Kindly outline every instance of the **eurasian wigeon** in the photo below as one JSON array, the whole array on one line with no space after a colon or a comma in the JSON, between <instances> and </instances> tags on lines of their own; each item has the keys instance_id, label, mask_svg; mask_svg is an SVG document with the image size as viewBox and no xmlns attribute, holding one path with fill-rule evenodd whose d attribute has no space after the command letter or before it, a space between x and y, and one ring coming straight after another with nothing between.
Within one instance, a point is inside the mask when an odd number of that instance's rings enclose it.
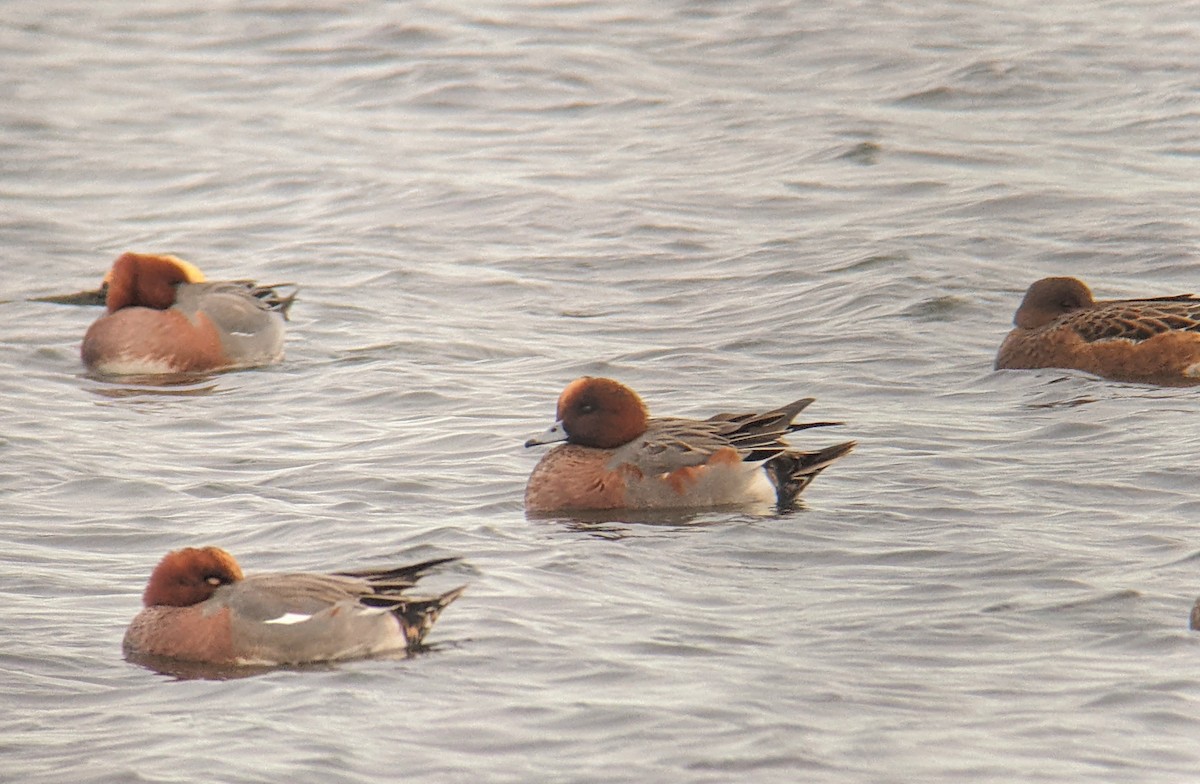
<instances>
[{"instance_id":1,"label":"eurasian wigeon","mask_svg":"<svg viewBox=\"0 0 1200 784\"><path fill-rule=\"evenodd\" d=\"M143 596L144 609L132 620L123 639L126 654L225 665L275 665L331 661L410 651L417 648L442 610L462 593L464 586L435 597L415 598L402 595L429 568L457 559L444 558L396 568L325 574L303 573L266 573L245 577L233 556L218 547L185 548L165 555L153 572Z\"/></svg>"},{"instance_id":2,"label":"eurasian wigeon","mask_svg":"<svg viewBox=\"0 0 1200 784\"><path fill-rule=\"evenodd\" d=\"M1087 285L1073 277L1051 277L1032 283L1014 317L1015 326L1002 343L994 366L998 369L1067 368L1082 370L1108 379L1169 385L1200 382L1200 300L1190 294L1142 299L1095 301Z\"/></svg>"},{"instance_id":3,"label":"eurasian wigeon","mask_svg":"<svg viewBox=\"0 0 1200 784\"><path fill-rule=\"evenodd\" d=\"M567 441L544 455L528 479L524 505L530 513L623 509L670 509L751 506L774 502L779 509L787 509L820 472L855 446L853 440L812 452L793 451L782 439L788 432L838 423L798 423L791 421L814 400L808 397L765 413L718 414L705 420L650 417L646 405L632 389L610 378L582 377L568 384L557 402L557 422L545 433L526 442L527 446Z\"/></svg>"},{"instance_id":4,"label":"eurasian wigeon","mask_svg":"<svg viewBox=\"0 0 1200 784\"><path fill-rule=\"evenodd\" d=\"M266 365L282 360L285 317L296 293L283 297L274 288L243 281L207 282L198 267L172 256L125 253L116 260L103 282L107 312L89 327L81 347L82 360L90 370L109 375L201 372Z\"/></svg>"}]
</instances>

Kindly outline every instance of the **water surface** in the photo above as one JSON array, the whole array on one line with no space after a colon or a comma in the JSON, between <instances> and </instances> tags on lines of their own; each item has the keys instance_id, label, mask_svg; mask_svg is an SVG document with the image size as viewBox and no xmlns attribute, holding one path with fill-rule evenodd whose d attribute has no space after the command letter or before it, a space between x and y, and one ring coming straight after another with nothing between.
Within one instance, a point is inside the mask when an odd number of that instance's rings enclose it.
<instances>
[{"instance_id":1,"label":"water surface","mask_svg":"<svg viewBox=\"0 0 1200 784\"><path fill-rule=\"evenodd\" d=\"M1080 275L1102 298L1195 291L1200 223L1196 29L1174 3L481 3L51 2L0 11L0 233L6 246L0 308L0 555L4 771L19 781L161 781L964 782L1193 781L1200 755L1199 639L1185 628L1198 579L1195 390L1109 383L1066 371L993 372L990 365L1025 286L1046 274ZM520 445L549 424L560 387L579 374L613 375L634 386L658 413L700 416L816 396L812 416L847 424L796 438L804 445L856 438L860 447L808 488L805 508L780 517L712 513L654 521L526 519L520 493L539 454ZM454 554L464 559L430 583L471 587L439 620L425 655L220 680L167 677L121 659L119 642L152 566L169 549L206 543L229 548L248 570L360 568ZM83 374L77 344L96 311L27 300L92 286L123 250L173 252L220 276L299 283L285 364L169 386L114 383Z\"/></svg>"}]
</instances>

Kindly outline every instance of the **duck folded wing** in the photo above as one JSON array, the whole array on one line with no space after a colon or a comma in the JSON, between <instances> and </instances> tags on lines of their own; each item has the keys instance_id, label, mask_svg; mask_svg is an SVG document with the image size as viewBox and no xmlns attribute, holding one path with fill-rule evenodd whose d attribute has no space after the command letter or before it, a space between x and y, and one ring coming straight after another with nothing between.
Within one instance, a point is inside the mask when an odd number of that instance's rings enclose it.
<instances>
[{"instance_id":1,"label":"duck folded wing","mask_svg":"<svg viewBox=\"0 0 1200 784\"><path fill-rule=\"evenodd\" d=\"M815 401L815 398L803 398L783 407L764 413L719 414L709 418L708 422L726 423L729 428L719 431L742 455L744 461L754 463L766 461L779 454L788 446L781 439L788 433L811 428L841 425L841 422L813 422L797 423L792 421L802 410Z\"/></svg>"},{"instance_id":2,"label":"duck folded wing","mask_svg":"<svg viewBox=\"0 0 1200 784\"><path fill-rule=\"evenodd\" d=\"M1100 304L1096 307L1071 314L1065 322L1088 343L1104 340L1128 340L1134 342L1146 341L1156 335L1177 331L1200 332L1200 301L1189 295L1151 299L1115 301Z\"/></svg>"},{"instance_id":3,"label":"duck folded wing","mask_svg":"<svg viewBox=\"0 0 1200 784\"><path fill-rule=\"evenodd\" d=\"M238 616L248 621L263 623L290 624L318 614L342 603L357 603L361 597L374 593L365 581L356 578L322 574L266 573L249 576L234 584L218 590L213 598L229 608Z\"/></svg>"},{"instance_id":4,"label":"duck folded wing","mask_svg":"<svg viewBox=\"0 0 1200 784\"><path fill-rule=\"evenodd\" d=\"M254 295L249 288L237 282L215 282L209 283L180 285L176 295L176 306L190 317L202 311L220 328L226 331L240 333L250 333L262 327L264 317L275 310L268 301Z\"/></svg>"},{"instance_id":5,"label":"duck folded wing","mask_svg":"<svg viewBox=\"0 0 1200 784\"><path fill-rule=\"evenodd\" d=\"M716 451L731 447L730 441L720 433L724 428L715 423L687 419L659 418L650 420L648 430L640 437L614 450L609 465L631 464L646 476L668 473L683 468L705 464Z\"/></svg>"},{"instance_id":6,"label":"duck folded wing","mask_svg":"<svg viewBox=\"0 0 1200 784\"><path fill-rule=\"evenodd\" d=\"M705 464L718 450L735 449L742 461L751 464L759 464L780 455L790 447L782 440L787 433L801 429L838 424L830 422L796 424L791 421L803 408L814 401L811 397L766 413L719 414L704 420L680 418L654 418L649 421L647 430L643 436L615 451L613 463L627 462L633 464L644 474L650 475L667 473L681 468Z\"/></svg>"},{"instance_id":7,"label":"duck folded wing","mask_svg":"<svg viewBox=\"0 0 1200 784\"><path fill-rule=\"evenodd\" d=\"M238 660L246 662L284 663L354 658L408 648L406 637L394 615L386 609L365 607L360 600L373 592L360 580L330 575L306 574L263 574L248 577L215 593L212 601L228 607L231 641Z\"/></svg>"}]
</instances>

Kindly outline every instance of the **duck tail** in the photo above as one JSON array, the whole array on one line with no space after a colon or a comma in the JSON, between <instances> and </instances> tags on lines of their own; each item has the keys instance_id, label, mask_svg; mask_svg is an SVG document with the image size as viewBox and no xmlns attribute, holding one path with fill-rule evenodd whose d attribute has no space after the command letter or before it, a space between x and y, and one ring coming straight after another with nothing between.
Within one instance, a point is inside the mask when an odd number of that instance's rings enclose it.
<instances>
[{"instance_id":1,"label":"duck tail","mask_svg":"<svg viewBox=\"0 0 1200 784\"><path fill-rule=\"evenodd\" d=\"M392 611L402 623L410 650L420 647L425 636L430 630L444 608L458 598L465 590L467 586L463 585L435 598L410 600L396 607Z\"/></svg>"},{"instance_id":2,"label":"duck tail","mask_svg":"<svg viewBox=\"0 0 1200 784\"><path fill-rule=\"evenodd\" d=\"M770 459L764 466L776 490L778 510L782 512L793 508L804 489L828 466L851 451L857 445L853 440L812 452L790 451L784 452Z\"/></svg>"}]
</instances>

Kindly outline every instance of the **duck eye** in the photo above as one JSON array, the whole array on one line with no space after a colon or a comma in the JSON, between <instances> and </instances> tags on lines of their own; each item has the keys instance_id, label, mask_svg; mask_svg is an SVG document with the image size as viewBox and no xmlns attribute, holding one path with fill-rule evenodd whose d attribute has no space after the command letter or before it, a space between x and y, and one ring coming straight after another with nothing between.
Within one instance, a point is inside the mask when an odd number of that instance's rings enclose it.
<instances>
[{"instance_id":1,"label":"duck eye","mask_svg":"<svg viewBox=\"0 0 1200 784\"><path fill-rule=\"evenodd\" d=\"M216 575L207 575L204 581L208 584L214 587L218 587L226 582L220 576Z\"/></svg>"},{"instance_id":2,"label":"duck eye","mask_svg":"<svg viewBox=\"0 0 1200 784\"><path fill-rule=\"evenodd\" d=\"M585 403L580 406L580 412L583 414L588 414L592 413L596 411L596 406L591 403Z\"/></svg>"}]
</instances>

